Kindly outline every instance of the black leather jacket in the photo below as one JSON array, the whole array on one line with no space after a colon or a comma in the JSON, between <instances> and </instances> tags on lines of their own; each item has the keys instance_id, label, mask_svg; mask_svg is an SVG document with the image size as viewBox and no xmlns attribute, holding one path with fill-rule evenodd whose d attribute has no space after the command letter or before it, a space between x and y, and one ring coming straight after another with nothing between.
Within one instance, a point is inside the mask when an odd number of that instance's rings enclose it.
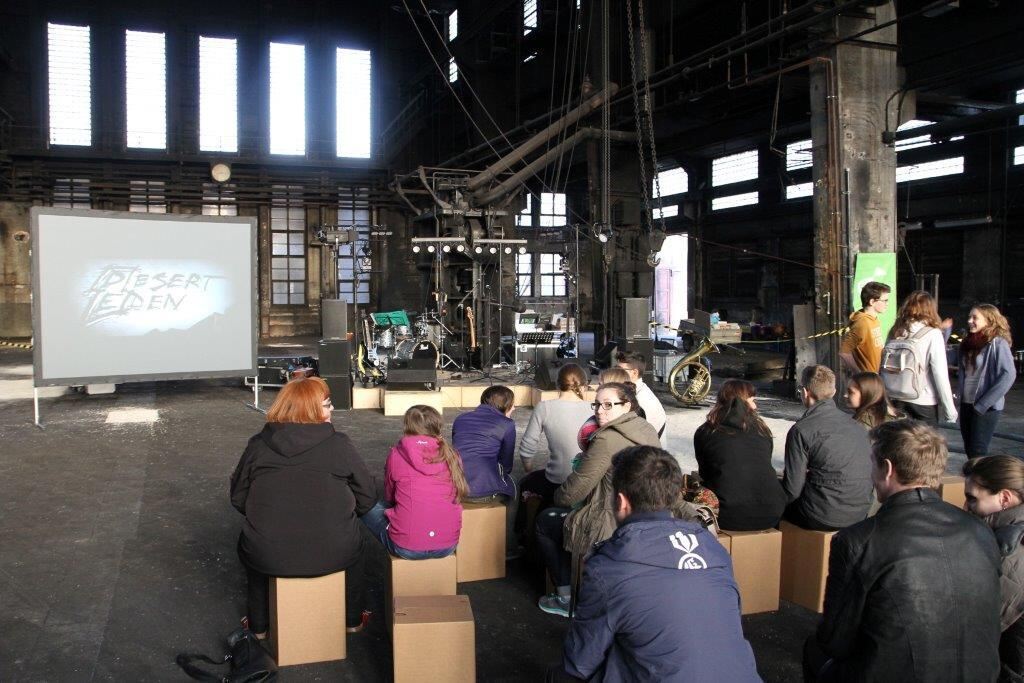
<instances>
[{"instance_id":1,"label":"black leather jacket","mask_svg":"<svg viewBox=\"0 0 1024 683\"><path fill-rule=\"evenodd\" d=\"M823 619L817 633L818 644L833 661L821 673L821 681L925 681L929 682L995 681L999 672L1000 608L999 574L1000 554L993 534L980 520L945 502L932 489L918 488L894 494L884 503L876 515L838 532L832 541Z\"/></svg>"}]
</instances>

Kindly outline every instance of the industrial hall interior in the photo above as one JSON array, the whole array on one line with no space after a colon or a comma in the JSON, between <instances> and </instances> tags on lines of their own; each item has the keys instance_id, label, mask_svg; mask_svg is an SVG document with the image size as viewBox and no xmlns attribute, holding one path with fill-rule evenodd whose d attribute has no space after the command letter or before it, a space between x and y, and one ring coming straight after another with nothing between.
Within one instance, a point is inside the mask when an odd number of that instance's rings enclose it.
<instances>
[{"instance_id":1,"label":"industrial hall interior","mask_svg":"<svg viewBox=\"0 0 1024 683\"><path fill-rule=\"evenodd\" d=\"M1017 0L461 0L164 2L4 0L0 23L0 680L686 681L1024 681L1024 395L1017 383L1024 361L1024 187L1024 3Z\"/></svg>"}]
</instances>

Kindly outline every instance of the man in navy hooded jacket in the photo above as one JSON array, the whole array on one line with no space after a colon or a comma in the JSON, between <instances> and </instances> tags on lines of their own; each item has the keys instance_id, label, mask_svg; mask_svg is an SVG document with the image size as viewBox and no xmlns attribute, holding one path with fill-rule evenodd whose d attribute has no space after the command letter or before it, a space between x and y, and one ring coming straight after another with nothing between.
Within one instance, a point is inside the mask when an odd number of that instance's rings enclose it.
<instances>
[{"instance_id":1,"label":"man in navy hooded jacket","mask_svg":"<svg viewBox=\"0 0 1024 683\"><path fill-rule=\"evenodd\" d=\"M698 524L675 519L669 510L683 487L682 474L674 457L664 450L648 446L638 446L620 451L613 460L613 479L619 527L610 539L597 545L587 561L579 599L565 643L562 668L549 672L549 680L632 681L685 681L717 680L735 682L759 681L752 649L742 634L739 596L729 556L711 533Z\"/></svg>"},{"instance_id":2,"label":"man in navy hooded jacket","mask_svg":"<svg viewBox=\"0 0 1024 683\"><path fill-rule=\"evenodd\" d=\"M454 446L461 458L466 479L469 486L469 495L467 499L487 499L500 496L514 497L516 488L511 476L515 449L516 433L515 422L510 417L514 408L514 393L507 386L493 385L481 392L480 404L474 411L460 415L454 421L452 430Z\"/></svg>"}]
</instances>

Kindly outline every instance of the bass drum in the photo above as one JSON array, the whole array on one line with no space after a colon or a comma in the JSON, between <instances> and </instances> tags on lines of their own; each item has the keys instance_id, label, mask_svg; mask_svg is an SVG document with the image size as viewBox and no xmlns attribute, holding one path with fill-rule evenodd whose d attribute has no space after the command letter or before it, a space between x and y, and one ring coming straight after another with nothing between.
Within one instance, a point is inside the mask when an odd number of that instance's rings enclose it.
<instances>
[{"instance_id":1,"label":"bass drum","mask_svg":"<svg viewBox=\"0 0 1024 683\"><path fill-rule=\"evenodd\" d=\"M439 363L439 351L437 346L433 342L426 340L418 341L410 339L399 342L392 357L399 359L410 360L428 360L436 368Z\"/></svg>"}]
</instances>

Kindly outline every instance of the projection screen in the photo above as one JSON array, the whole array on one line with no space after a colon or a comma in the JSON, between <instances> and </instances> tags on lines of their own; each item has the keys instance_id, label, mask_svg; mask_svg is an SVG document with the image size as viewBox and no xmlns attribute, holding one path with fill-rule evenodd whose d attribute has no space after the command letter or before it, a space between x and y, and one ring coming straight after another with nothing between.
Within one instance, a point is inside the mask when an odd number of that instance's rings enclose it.
<instances>
[{"instance_id":1,"label":"projection screen","mask_svg":"<svg viewBox=\"0 0 1024 683\"><path fill-rule=\"evenodd\" d=\"M36 386L64 385L256 375L257 358L256 218L171 215L36 207L31 210L33 283L34 379Z\"/></svg>"}]
</instances>

